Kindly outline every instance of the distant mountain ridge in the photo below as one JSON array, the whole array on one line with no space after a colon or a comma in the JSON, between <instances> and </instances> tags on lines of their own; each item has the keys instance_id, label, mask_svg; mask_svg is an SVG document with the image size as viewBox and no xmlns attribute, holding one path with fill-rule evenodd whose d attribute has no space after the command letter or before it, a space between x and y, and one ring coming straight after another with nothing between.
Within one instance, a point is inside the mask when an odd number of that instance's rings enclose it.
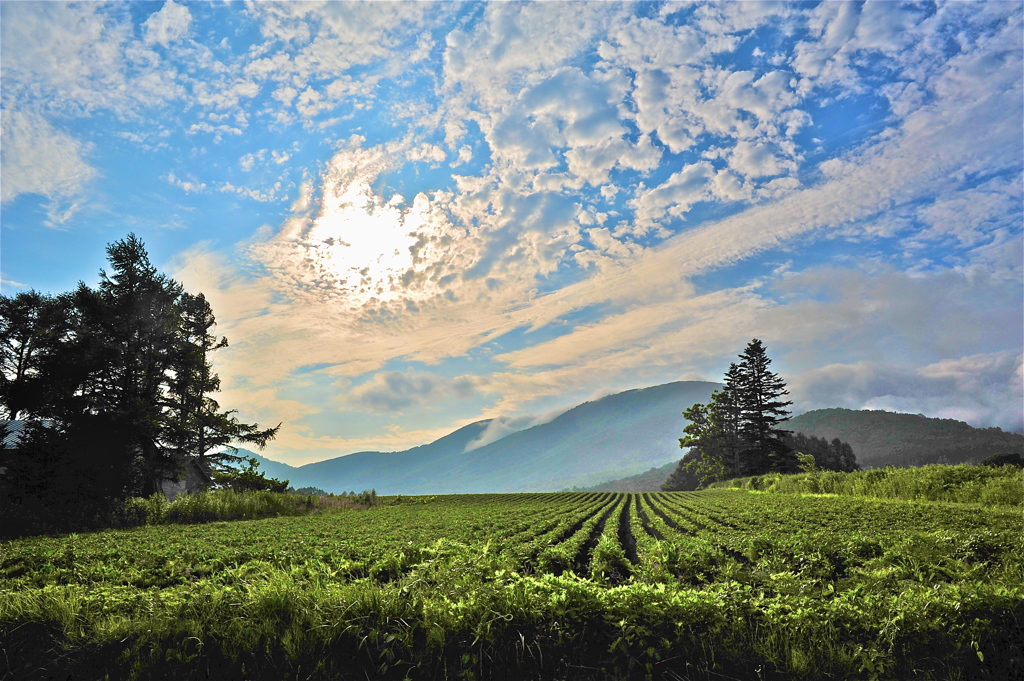
<instances>
[{"instance_id":1,"label":"distant mountain ridge","mask_svg":"<svg viewBox=\"0 0 1024 681\"><path fill-rule=\"evenodd\" d=\"M662 466L653 468L645 472L624 478L611 480L587 487L576 487L570 491L591 492L602 492L606 491L621 492L641 492L660 491L662 483L666 481L678 464L677 460Z\"/></svg>"},{"instance_id":2,"label":"distant mountain ridge","mask_svg":"<svg viewBox=\"0 0 1024 681\"><path fill-rule=\"evenodd\" d=\"M295 467L257 456L262 470L272 477L288 479L293 487L315 486L336 493L374 488L381 494L423 494L546 491L593 484L612 477L624 477L670 463L679 457L678 438L686 422L680 413L693 404L707 401L719 383L677 382L614 394L571 408L549 422L519 431L467 452L465 447L479 438L491 421L475 422L429 444L395 453L362 452Z\"/></svg>"},{"instance_id":3,"label":"distant mountain ridge","mask_svg":"<svg viewBox=\"0 0 1024 681\"><path fill-rule=\"evenodd\" d=\"M428 494L545 491L574 488L627 491L656 491L681 457L678 440L686 423L680 413L694 403L707 402L718 384L707 382L677 382L614 394L576 406L547 423L516 432L467 452L466 448L486 431L491 420L479 421L459 429L434 442L400 452L363 452L295 467L258 456L262 470L272 477L289 480L294 487L314 486L337 493L375 488L379 494ZM836 437L852 445L860 467L913 466L935 463L977 463L993 453L1024 452L1024 436L995 428L978 429L959 421L880 411L821 409L800 414L784 424L786 429L831 440Z\"/></svg>"},{"instance_id":4,"label":"distant mountain ridge","mask_svg":"<svg viewBox=\"0 0 1024 681\"><path fill-rule=\"evenodd\" d=\"M834 408L810 411L792 418L784 425L786 429L831 440L836 437L852 446L861 468L891 465L900 467L933 464L979 463L992 454L1007 452L1024 453L1024 435L1004 431L998 428L976 428L959 420L932 418L917 414L906 414L874 410L857 410Z\"/></svg>"}]
</instances>

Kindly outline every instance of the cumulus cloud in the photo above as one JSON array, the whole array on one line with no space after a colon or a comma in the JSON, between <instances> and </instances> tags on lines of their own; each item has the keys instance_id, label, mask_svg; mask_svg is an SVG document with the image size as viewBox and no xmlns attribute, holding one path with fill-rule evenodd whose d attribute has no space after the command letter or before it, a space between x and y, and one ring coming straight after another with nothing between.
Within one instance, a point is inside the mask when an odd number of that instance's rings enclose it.
<instances>
[{"instance_id":1,"label":"cumulus cloud","mask_svg":"<svg viewBox=\"0 0 1024 681\"><path fill-rule=\"evenodd\" d=\"M424 31L454 9L443 4L411 3L312 4L308 3L256 3L250 7L251 14L258 19L265 42L243 68L248 78L277 83L272 96L286 108L278 114L280 120L287 120L290 108L307 120L332 111L345 103L372 100L380 77L396 77L429 55L429 33Z\"/></svg>"},{"instance_id":2,"label":"cumulus cloud","mask_svg":"<svg viewBox=\"0 0 1024 681\"><path fill-rule=\"evenodd\" d=\"M709 183L715 175L713 167L710 163L703 161L689 165L673 174L661 184L649 189L641 185L635 198L631 202L638 223L647 224L669 216L678 218L684 216L697 202L711 198Z\"/></svg>"},{"instance_id":3,"label":"cumulus cloud","mask_svg":"<svg viewBox=\"0 0 1024 681\"><path fill-rule=\"evenodd\" d=\"M193 178L187 179L178 178L173 172L169 172L164 178L168 183L181 189L187 193L198 193L206 190L207 185Z\"/></svg>"},{"instance_id":4,"label":"cumulus cloud","mask_svg":"<svg viewBox=\"0 0 1024 681\"><path fill-rule=\"evenodd\" d=\"M407 129L402 141L372 145L353 138L301 185L290 217L262 231L242 250L275 303L237 325L260 342L237 348L231 367L252 384L283 386L303 364L330 364L332 374L365 381L354 393L368 410L415 409L437 395L457 400L458 389L440 375L384 371L396 357L432 363L486 349L510 331L553 329L488 355L497 367L486 393L499 396L495 409L527 409L537 397L632 381L632 386L692 374L718 375L726 356L756 334L779 348L779 365L807 381L809 400L826 394L813 379L814 366L866 366L864 400L887 398L880 378L888 367L921 388L891 399L923 399L935 410L978 390L936 368L948 362L995 377L985 360L1020 344L1021 83L1019 9L998 20L952 6L739 4L697 7L681 26L664 20L679 6L667 4L658 16L633 17L635 6L606 3L490 4L446 34L443 64L419 72L437 88L388 105L389 120ZM324 134L341 126L339 106L373 106L381 83L411 88L415 78L389 80L397 46L430 48L421 29L434 9L360 6L347 25L340 5L254 5L266 40L196 95L218 115L263 96L267 115L332 116ZM844 267L795 266L719 290L699 291L692 281L776 251L808 252L828 238ZM870 126L833 139L839 150L819 148L800 133L831 134L818 118L834 99L864 94L875 91ZM742 47L760 27L771 26L780 38L746 60ZM430 178L446 162L466 173L437 184ZM501 437L522 423L496 419L486 437ZM870 252L865 258L842 252L841 239ZM210 133L231 121L207 117ZM269 158L240 158L243 169Z\"/></svg>"},{"instance_id":5,"label":"cumulus cloud","mask_svg":"<svg viewBox=\"0 0 1024 681\"><path fill-rule=\"evenodd\" d=\"M192 19L191 14L187 7L168 0L161 9L150 16L143 24L146 42L159 44L166 48L173 42L178 40L187 35Z\"/></svg>"},{"instance_id":6,"label":"cumulus cloud","mask_svg":"<svg viewBox=\"0 0 1024 681\"><path fill-rule=\"evenodd\" d=\"M3 58L1 67L4 83L3 99L5 106L25 110L35 103L44 103L47 110L80 116L97 110L110 111L122 117L135 116L142 108L162 105L186 94L182 84L177 81L176 72L146 46L133 39L133 26L122 17L110 14L100 3L59 4L55 3L14 3L4 8L2 31Z\"/></svg>"}]
</instances>

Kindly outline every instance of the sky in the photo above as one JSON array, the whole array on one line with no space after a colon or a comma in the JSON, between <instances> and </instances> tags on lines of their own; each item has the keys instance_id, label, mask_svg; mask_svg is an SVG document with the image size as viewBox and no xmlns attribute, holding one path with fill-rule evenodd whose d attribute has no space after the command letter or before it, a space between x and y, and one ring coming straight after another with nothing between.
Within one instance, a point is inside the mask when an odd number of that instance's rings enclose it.
<instances>
[{"instance_id":1,"label":"sky","mask_svg":"<svg viewBox=\"0 0 1024 681\"><path fill-rule=\"evenodd\" d=\"M224 387L218 401L248 422L283 426L265 455L295 465L365 450L395 451L432 441L470 422L493 417L492 439L604 394L678 380L717 380L753 337L762 339L799 412L828 407L882 409L964 420L978 427L1024 428L1024 205L1024 58L1021 2L948 3L264 2L168 2L1 2L0 283L4 296L31 289L56 293L98 283L107 245L133 233L143 240L156 267L209 300L229 346L214 357Z\"/></svg>"}]
</instances>

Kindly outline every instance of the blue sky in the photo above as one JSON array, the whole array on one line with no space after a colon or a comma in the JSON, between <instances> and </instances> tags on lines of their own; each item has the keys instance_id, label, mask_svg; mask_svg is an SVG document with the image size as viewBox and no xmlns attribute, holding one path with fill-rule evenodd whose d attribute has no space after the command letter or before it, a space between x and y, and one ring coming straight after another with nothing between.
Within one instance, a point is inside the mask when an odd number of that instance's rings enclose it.
<instances>
[{"instance_id":1,"label":"blue sky","mask_svg":"<svg viewBox=\"0 0 1024 681\"><path fill-rule=\"evenodd\" d=\"M176 3L2 2L2 214L0 268L4 295L32 288L53 293L96 282L106 245L134 231L146 243L155 265L210 300L229 345L215 360L225 388L219 399L249 421L285 425L266 455L294 465L367 449L396 450L425 443L479 418L501 417L492 436L542 421L566 406L610 392L683 379L716 380L752 337L762 338L799 411L824 407L877 408L961 419L981 427L1024 428L1022 182L1024 56L1021 3Z\"/></svg>"}]
</instances>

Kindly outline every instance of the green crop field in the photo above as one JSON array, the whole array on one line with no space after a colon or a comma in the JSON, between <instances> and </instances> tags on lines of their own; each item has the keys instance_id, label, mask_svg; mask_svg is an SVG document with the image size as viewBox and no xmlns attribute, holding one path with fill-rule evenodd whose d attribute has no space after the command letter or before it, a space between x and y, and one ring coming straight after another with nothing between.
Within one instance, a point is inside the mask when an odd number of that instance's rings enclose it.
<instances>
[{"instance_id":1,"label":"green crop field","mask_svg":"<svg viewBox=\"0 0 1024 681\"><path fill-rule=\"evenodd\" d=\"M1024 567L1020 508L714 490L647 494L577 493L391 498L368 510L341 510L305 516L197 525L162 525L78 535L29 538L0 543L0 677L19 679L406 679L796 679L1004 679L1024 677Z\"/></svg>"}]
</instances>

